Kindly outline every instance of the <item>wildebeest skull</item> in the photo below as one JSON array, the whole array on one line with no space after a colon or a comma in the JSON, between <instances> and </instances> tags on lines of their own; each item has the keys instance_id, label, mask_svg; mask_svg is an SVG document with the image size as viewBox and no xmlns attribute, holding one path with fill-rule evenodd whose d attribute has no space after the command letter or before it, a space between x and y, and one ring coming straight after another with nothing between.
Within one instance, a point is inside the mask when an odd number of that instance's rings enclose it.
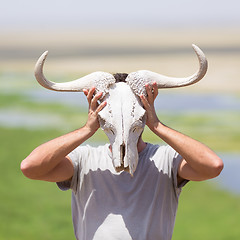
<instances>
[{"instance_id":1,"label":"wildebeest skull","mask_svg":"<svg viewBox=\"0 0 240 240\"><path fill-rule=\"evenodd\" d=\"M95 72L76 80L64 83L57 83L47 80L43 73L43 65L48 52L43 53L41 57L38 60L35 67L35 76L38 82L45 88L56 91L65 91L80 92L84 89L89 89L94 86L96 89L96 93L100 91L104 93L100 101L107 101L107 105L99 114L99 122L101 127L108 137L112 147L113 165L117 171L126 170L132 175L136 169L138 162L137 141L144 128L146 120L145 111L139 97L142 94L146 95L145 85L156 81L158 88L168 88L181 87L193 84L197 82L203 78L207 70L207 61L203 53L196 45L192 45L198 57L200 67L198 71L190 77L184 78L174 78L161 75L157 73L146 70L142 70L128 74L124 82L116 82L114 75L104 72Z\"/></svg>"}]
</instances>

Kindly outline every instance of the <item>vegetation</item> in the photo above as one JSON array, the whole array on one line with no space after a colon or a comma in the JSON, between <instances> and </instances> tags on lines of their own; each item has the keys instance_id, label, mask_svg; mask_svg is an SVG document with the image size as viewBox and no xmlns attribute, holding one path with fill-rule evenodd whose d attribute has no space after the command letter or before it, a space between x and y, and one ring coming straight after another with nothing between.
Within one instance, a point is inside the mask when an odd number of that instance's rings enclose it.
<instances>
[{"instance_id":1,"label":"vegetation","mask_svg":"<svg viewBox=\"0 0 240 240\"><path fill-rule=\"evenodd\" d=\"M61 134L59 131L51 130L36 130L32 131L24 129L12 129L0 128L0 139L1 143L0 147L1 157L0 161L1 177L0 190L1 194L0 203L0 239L2 240L53 239L74 239L70 208L71 202L71 191L61 192L54 183L49 183L29 180L23 176L20 170L20 162L30 153L32 149L44 142ZM173 240L190 239L204 239L206 240L219 239L239 239L240 233L239 223L240 213L240 198L225 192L208 183L188 183L183 189L180 200Z\"/></svg>"},{"instance_id":2,"label":"vegetation","mask_svg":"<svg viewBox=\"0 0 240 240\"><path fill-rule=\"evenodd\" d=\"M24 128L20 125L13 128L7 127L0 127L0 151L1 155L0 162L1 179L0 186L0 240L30 240L74 239L71 215L71 191L63 192L57 189L56 184L30 180L24 177L20 170L20 163L33 149L42 143L69 131L73 130L83 125L87 118L86 109L55 103L40 103L32 100L19 92L2 92L0 96L0 112L6 109L34 115L38 113L47 114L50 118L53 114L63 121L59 125L48 127L36 127L32 129ZM179 201L180 202L174 231L173 240L198 239L210 240L215 239L222 240L226 239L237 240L240 236L239 220L240 216L240 197L226 192L217 188L209 182L194 183L190 182L184 189ZM240 113L234 112L223 112L219 111L200 114L189 113L185 114L169 113L159 113L159 118L167 125L203 142L216 151L223 152L239 152L240 138L240 130L238 126L240 117ZM93 143L108 141L105 135L100 129L92 139ZM151 142L160 142L146 127L144 139ZM224 118L225 114L229 118Z\"/></svg>"},{"instance_id":3,"label":"vegetation","mask_svg":"<svg viewBox=\"0 0 240 240\"><path fill-rule=\"evenodd\" d=\"M1 174L0 191L1 195L0 200L0 240L40 239L74 239L71 220L71 212L70 207L71 203L70 196L70 192L62 193L57 188L55 184L37 181L32 181L24 177L20 170L20 162L30 153L32 149L51 138L59 135L59 132L53 131L30 131L22 129L8 129L0 128L0 150L1 154L0 163Z\"/></svg>"},{"instance_id":4,"label":"vegetation","mask_svg":"<svg viewBox=\"0 0 240 240\"><path fill-rule=\"evenodd\" d=\"M240 129L238 126L240 117L240 113L235 111L212 111L214 112L194 113L171 113L167 112L158 114L160 120L165 124L208 145L214 150L220 152L239 152L240 138ZM33 115L36 114L48 114L48 117L55 116L61 120L61 124L56 124L53 128L54 128L63 133L78 128L84 124L87 118L87 108L65 105L57 103L47 103L34 101L28 97L17 93L13 94L0 94L0 109L6 109L16 111L21 111L25 114L28 113ZM150 133L149 129L146 127L144 134L144 140L152 142L160 142L157 137ZM100 142L107 141L105 134L100 129L94 137L94 141Z\"/></svg>"},{"instance_id":5,"label":"vegetation","mask_svg":"<svg viewBox=\"0 0 240 240\"><path fill-rule=\"evenodd\" d=\"M189 182L183 189L180 197L178 210L174 232L173 236L173 240L184 240L188 239L201 240L226 240L228 239L235 240L239 239L240 235L239 223L238 219L240 218L240 196L230 194L219 189L208 182Z\"/></svg>"}]
</instances>

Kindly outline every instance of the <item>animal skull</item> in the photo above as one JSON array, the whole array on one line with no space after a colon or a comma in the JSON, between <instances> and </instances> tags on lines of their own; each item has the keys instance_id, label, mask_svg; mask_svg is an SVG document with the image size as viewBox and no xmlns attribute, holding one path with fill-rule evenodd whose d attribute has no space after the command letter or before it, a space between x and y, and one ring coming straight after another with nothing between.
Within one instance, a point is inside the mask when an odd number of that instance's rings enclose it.
<instances>
[{"instance_id":1,"label":"animal skull","mask_svg":"<svg viewBox=\"0 0 240 240\"><path fill-rule=\"evenodd\" d=\"M117 171L124 170L122 169L129 171L131 174L135 171L138 161L137 142L142 131L143 131L145 123L145 111L140 101L139 97L137 97L129 85L122 82L120 82L110 86L108 94L106 94L104 98L108 103L104 109L99 113L99 119L100 125L108 137L112 147L113 163Z\"/></svg>"},{"instance_id":2,"label":"animal skull","mask_svg":"<svg viewBox=\"0 0 240 240\"><path fill-rule=\"evenodd\" d=\"M145 84L156 82L159 89L160 88L166 88L181 87L193 84L202 79L206 73L207 69L207 61L203 53L196 45L192 45L198 57L200 67L198 71L190 77L184 78L174 78L165 76L146 70L142 70L128 74L128 75L124 82L117 82L112 74L104 72L95 72L73 81L65 83L55 83L46 79L43 73L43 66L48 52L43 53L41 57L38 60L35 67L35 76L38 82L45 88L56 91L76 91L80 92L84 89L89 89L94 86L97 92L101 91L103 94L101 101L107 101L107 104L98 115L100 125L108 137L112 148L113 164L116 170L119 171L123 170L128 171L132 176L136 169L138 162L137 141L144 128L146 120L145 111L139 97L142 93L146 96Z\"/></svg>"}]
</instances>

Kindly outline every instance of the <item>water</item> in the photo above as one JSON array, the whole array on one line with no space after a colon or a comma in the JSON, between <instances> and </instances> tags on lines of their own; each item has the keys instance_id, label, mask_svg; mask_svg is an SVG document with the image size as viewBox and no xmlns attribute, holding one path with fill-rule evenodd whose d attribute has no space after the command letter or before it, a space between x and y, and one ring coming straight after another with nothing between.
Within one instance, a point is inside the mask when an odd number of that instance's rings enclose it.
<instances>
[{"instance_id":1,"label":"water","mask_svg":"<svg viewBox=\"0 0 240 240\"><path fill-rule=\"evenodd\" d=\"M156 110L167 111L176 113L180 111L187 112L194 112L219 111L240 111L240 97L235 95L223 94L219 95L219 94L184 93L164 93L167 91L160 91L155 103ZM73 106L83 106L87 108L87 103L86 98L83 93L73 92L60 92L41 90L35 91L28 91L23 94L29 97L34 101L41 102L54 102L68 105Z\"/></svg>"},{"instance_id":2,"label":"water","mask_svg":"<svg viewBox=\"0 0 240 240\"><path fill-rule=\"evenodd\" d=\"M47 102L58 103L66 105L73 106L86 107L86 110L88 107L86 98L84 94L79 92L62 92L50 91L43 89L38 90L24 91L23 94L24 95L28 97L33 101L38 102Z\"/></svg>"},{"instance_id":3,"label":"water","mask_svg":"<svg viewBox=\"0 0 240 240\"><path fill-rule=\"evenodd\" d=\"M28 129L35 129L50 128L59 129L63 126L67 124L62 118L57 115L53 114L41 113L33 113L16 109L0 109L0 126L7 127L15 128L20 127Z\"/></svg>"},{"instance_id":4,"label":"water","mask_svg":"<svg viewBox=\"0 0 240 240\"><path fill-rule=\"evenodd\" d=\"M212 180L211 181L215 182L219 187L228 191L232 192L236 194L240 194L240 178L239 174L240 164L240 154L219 154L219 156L223 159L224 163L224 168L220 175L216 178Z\"/></svg>"},{"instance_id":5,"label":"water","mask_svg":"<svg viewBox=\"0 0 240 240\"><path fill-rule=\"evenodd\" d=\"M240 111L240 98L235 95L223 94L212 94L214 93L209 94L191 93L192 94L187 93L179 94L162 94L159 91L159 96L155 103L156 103L156 109L168 111L172 111L176 112L180 111L187 112L206 112L214 110L215 111Z\"/></svg>"},{"instance_id":6,"label":"water","mask_svg":"<svg viewBox=\"0 0 240 240\"><path fill-rule=\"evenodd\" d=\"M214 94L202 94L196 93L186 94L164 93L160 91L155 103L157 110L176 113L181 112L185 113L190 112L194 113L198 112L207 113L205 112L224 111L231 111L238 112L240 109L240 98L234 95L220 94L222 95ZM53 113L49 114L38 114L29 112L25 112L7 109L0 109L0 126L19 127L24 127L32 129L47 127L60 127L66 124L61 118ZM240 163L240 154L220 154L219 156L223 159L225 166L219 177L210 181L214 182L221 188L240 195L240 179L239 175ZM40 90L36 91L28 91L23 93L23 95L28 96L32 101L41 102L51 102L63 104L70 106L83 107L87 109L88 105L87 104L86 97L81 93L55 92L53 91Z\"/></svg>"}]
</instances>

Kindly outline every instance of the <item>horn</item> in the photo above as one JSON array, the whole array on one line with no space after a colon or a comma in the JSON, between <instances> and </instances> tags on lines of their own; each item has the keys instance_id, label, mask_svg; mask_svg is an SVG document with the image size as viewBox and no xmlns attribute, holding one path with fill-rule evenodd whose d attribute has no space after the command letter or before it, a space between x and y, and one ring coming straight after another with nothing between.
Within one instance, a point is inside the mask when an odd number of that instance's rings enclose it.
<instances>
[{"instance_id":1,"label":"horn","mask_svg":"<svg viewBox=\"0 0 240 240\"><path fill-rule=\"evenodd\" d=\"M203 78L206 73L208 65L207 60L204 54L201 49L197 46L193 44L192 45L192 46L198 58L200 67L199 66L199 70L196 73L189 77L183 78L178 78L165 76L157 73L146 70L142 70L135 72L131 73L128 75L128 79L125 81L129 81L130 78L132 82L138 82L140 81L144 83L145 88L145 84L155 82L157 83L158 88L171 88L187 86L195 83L199 81ZM139 88L137 91L137 86L134 87L134 90L136 87L136 93L139 95L146 92L144 89L139 90ZM133 84L131 85L135 85L137 83Z\"/></svg>"},{"instance_id":2,"label":"horn","mask_svg":"<svg viewBox=\"0 0 240 240\"><path fill-rule=\"evenodd\" d=\"M43 66L49 51L45 51L40 57L37 62L35 66L35 76L40 85L48 89L56 91L76 92L80 92L84 90L82 89L89 89L94 86L96 87L96 90L101 91L104 93L106 92L109 85L115 82L113 75L105 72L94 72L76 80L68 82L62 83L57 83L50 81L46 79L43 73Z\"/></svg>"}]
</instances>

